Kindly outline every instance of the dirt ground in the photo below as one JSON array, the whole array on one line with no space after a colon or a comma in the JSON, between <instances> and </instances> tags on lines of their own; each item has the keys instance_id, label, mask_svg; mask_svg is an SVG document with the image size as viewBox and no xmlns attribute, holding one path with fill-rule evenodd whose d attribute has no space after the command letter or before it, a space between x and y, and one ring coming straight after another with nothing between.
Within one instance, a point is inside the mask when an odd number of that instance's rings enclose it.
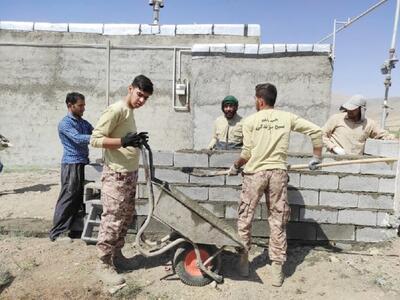
<instances>
[{"instance_id":1,"label":"dirt ground","mask_svg":"<svg viewBox=\"0 0 400 300\"><path fill-rule=\"evenodd\" d=\"M127 285L112 295L107 287L103 286L96 276L96 251L94 246L88 245L77 239L71 244L50 242L47 238L24 237L11 233L7 235L0 235L0 270L9 270L12 276L11 281L5 286L0 286L0 299L224 299L400 299L400 239L380 244L349 246L340 245L342 252L338 248L291 244L288 251L288 260L285 266L286 279L282 288L275 288L270 285L270 263L265 252L266 246L261 240L256 244L251 254L251 272L249 278L241 278L236 272L237 254L227 251L222 254L222 274L224 278L223 284L213 284L203 287L191 287L183 284L171 271L171 253L155 258L145 258L139 255L133 243L128 243L124 249L124 254L139 263L136 269L125 274ZM50 221L58 191L59 174L57 170L51 171L7 173L0 175L0 220L22 224L21 218L40 218Z\"/></svg>"}]
</instances>

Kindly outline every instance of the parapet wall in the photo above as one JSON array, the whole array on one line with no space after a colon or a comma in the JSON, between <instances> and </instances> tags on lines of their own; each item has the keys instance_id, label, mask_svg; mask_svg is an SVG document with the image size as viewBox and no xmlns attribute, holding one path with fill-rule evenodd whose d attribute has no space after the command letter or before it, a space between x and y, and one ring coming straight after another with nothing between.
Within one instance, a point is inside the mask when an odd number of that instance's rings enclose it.
<instances>
[{"instance_id":1,"label":"parapet wall","mask_svg":"<svg viewBox=\"0 0 400 300\"><path fill-rule=\"evenodd\" d=\"M395 186L399 179L397 164L389 165L385 163L376 163L372 164L356 164L344 166L330 167L320 171L289 171L290 177L288 195L291 211L290 221L287 228L289 239L313 241L375 242L389 239L397 235L398 221L398 197L395 193ZM181 167L194 167L208 169L222 168L229 167L238 156L238 152L154 152L154 162L156 166L155 174L157 178L164 180L177 187L184 193L199 202L217 216L225 219L236 227L237 208L240 195L241 177L220 176L216 177L196 177L182 172ZM256 212L252 234L256 237L268 237L269 233L267 218L268 214L263 196ZM143 220L148 208L146 187L144 183L144 172L140 168L136 204L136 208L139 220ZM305 155L293 155L289 157L289 163L295 164L308 162L309 157ZM87 167L87 178L93 180L98 179L98 172L91 167ZM161 230L160 224L155 223L151 230ZM324 162L333 161L334 157L326 157Z\"/></svg>"}]
</instances>

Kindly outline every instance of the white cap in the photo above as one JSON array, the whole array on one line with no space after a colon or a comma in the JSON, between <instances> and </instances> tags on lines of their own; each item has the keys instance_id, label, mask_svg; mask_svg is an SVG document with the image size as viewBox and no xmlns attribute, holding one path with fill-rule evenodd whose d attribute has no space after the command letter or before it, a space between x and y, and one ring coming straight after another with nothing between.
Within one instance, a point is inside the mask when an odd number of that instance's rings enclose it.
<instances>
[{"instance_id":1,"label":"white cap","mask_svg":"<svg viewBox=\"0 0 400 300\"><path fill-rule=\"evenodd\" d=\"M358 108L358 107L362 107L366 108L366 100L364 96L357 94L358 95L353 95L348 101L343 104L341 108L345 109L346 110L354 110Z\"/></svg>"}]
</instances>

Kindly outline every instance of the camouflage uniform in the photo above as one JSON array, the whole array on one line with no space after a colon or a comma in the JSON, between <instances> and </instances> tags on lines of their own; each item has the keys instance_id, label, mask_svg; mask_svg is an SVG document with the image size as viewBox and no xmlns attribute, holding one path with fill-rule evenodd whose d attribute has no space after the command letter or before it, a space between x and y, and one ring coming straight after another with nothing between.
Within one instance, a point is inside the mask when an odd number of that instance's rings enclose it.
<instances>
[{"instance_id":1,"label":"camouflage uniform","mask_svg":"<svg viewBox=\"0 0 400 300\"><path fill-rule=\"evenodd\" d=\"M260 171L253 174L246 174L243 178L242 190L238 210L238 232L245 244L247 251L251 246L251 234L252 222L256 208L260 199L264 193L266 198L268 213L268 220L270 228L269 256L272 261L282 262L286 261L286 251L287 247L286 232L286 227L290 214L290 209L287 198L287 188L288 178L287 171L282 169L273 169Z\"/></svg>"},{"instance_id":2,"label":"camouflage uniform","mask_svg":"<svg viewBox=\"0 0 400 300\"><path fill-rule=\"evenodd\" d=\"M102 192L101 197L103 208L97 246L100 258L108 257L113 255L123 247L125 242L125 238L130 224L135 213L135 199L136 187L138 175L138 171L120 173L122 172L115 172L106 166L104 166L102 177Z\"/></svg>"}]
</instances>

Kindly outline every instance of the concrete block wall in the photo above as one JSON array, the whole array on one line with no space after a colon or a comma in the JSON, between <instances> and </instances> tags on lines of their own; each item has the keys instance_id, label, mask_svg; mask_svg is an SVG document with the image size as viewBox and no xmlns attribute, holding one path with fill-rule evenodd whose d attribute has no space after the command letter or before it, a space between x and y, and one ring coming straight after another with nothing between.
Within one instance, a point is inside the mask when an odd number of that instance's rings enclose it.
<instances>
[{"instance_id":1,"label":"concrete block wall","mask_svg":"<svg viewBox=\"0 0 400 300\"><path fill-rule=\"evenodd\" d=\"M353 165L347 165L338 170L300 171L289 171L290 178L288 192L288 197L291 208L291 215L287 230L289 239L315 241L376 242L386 240L397 235L397 229L399 224L397 206L398 198L395 194L395 186L399 179L399 175L394 172L387 171L394 166L376 166L381 172L363 172L359 166L354 172ZM236 227L237 208L241 190L241 178L225 176L213 177L196 177L181 171L183 167L196 167L209 170L229 167L238 156L239 152L207 152L186 151L182 152L154 152L154 160L156 165L155 174L157 178L167 181L211 211L220 218L224 218ZM268 214L264 197L262 197L255 213L253 229L253 236L262 237L269 237ZM137 211L142 220L146 214L147 204L147 193L144 181L144 172L140 169L137 196ZM290 155L289 160L301 163L308 161L309 155ZM93 173L87 171L87 176L94 180L99 171L89 166ZM326 161L334 158L326 157Z\"/></svg>"}]
</instances>

